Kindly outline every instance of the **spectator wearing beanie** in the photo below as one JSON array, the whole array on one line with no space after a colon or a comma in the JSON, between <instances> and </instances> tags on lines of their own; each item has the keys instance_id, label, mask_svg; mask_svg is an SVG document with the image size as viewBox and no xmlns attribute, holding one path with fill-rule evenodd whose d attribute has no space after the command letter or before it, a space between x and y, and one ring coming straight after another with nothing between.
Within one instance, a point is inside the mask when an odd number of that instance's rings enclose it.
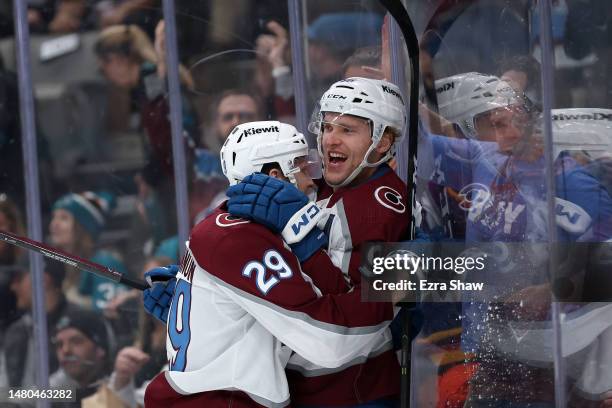
<instances>
[{"instance_id":1,"label":"spectator wearing beanie","mask_svg":"<svg viewBox=\"0 0 612 408\"><path fill-rule=\"evenodd\" d=\"M10 325L6 331L3 348L5 367L2 371L6 373L6 384L11 387L26 386L32 386L36 385L35 370L35 360L33 328L34 324L31 313L32 305L32 290L31 273L26 265L16 265L11 272L11 283L10 287L17 300L17 305L24 313L21 317ZM79 310L79 307L68 302L62 292L62 288L65 272L62 264L56 261L46 260L44 267L43 281L45 296L45 305L47 316L48 333L51 333L59 320L67 314ZM50 372L57 370L58 364L53 345L49 341L49 366Z\"/></svg>"},{"instance_id":2,"label":"spectator wearing beanie","mask_svg":"<svg viewBox=\"0 0 612 408\"><path fill-rule=\"evenodd\" d=\"M80 194L72 193L61 197L53 206L53 216L49 227L51 240L53 245L67 252L112 268L126 274L126 268L117 254L108 250L96 249L96 244L99 236L104 227L106 219L114 207L114 199L109 193L101 193L85 192ZM68 298L80 304L90 306L95 310L102 310L109 301L121 292L127 290L123 286L93 274L83 272L79 275L77 271L72 268L67 268L67 281L65 287Z\"/></svg>"},{"instance_id":3,"label":"spectator wearing beanie","mask_svg":"<svg viewBox=\"0 0 612 408\"><path fill-rule=\"evenodd\" d=\"M108 325L100 314L92 311L82 310L68 313L56 323L52 338L56 355L60 368L50 376L49 383L51 387L64 388L75 388L77 405L71 401L70 406L79 406L82 399L96 392L99 386L106 382L109 372L111 357L109 342L112 338L111 332Z\"/></svg>"}]
</instances>

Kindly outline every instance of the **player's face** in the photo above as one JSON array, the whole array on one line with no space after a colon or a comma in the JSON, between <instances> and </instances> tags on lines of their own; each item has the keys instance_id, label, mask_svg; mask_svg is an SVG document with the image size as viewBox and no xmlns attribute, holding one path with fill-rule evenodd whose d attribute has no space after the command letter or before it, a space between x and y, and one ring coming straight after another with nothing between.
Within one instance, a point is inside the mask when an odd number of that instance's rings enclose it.
<instances>
[{"instance_id":1,"label":"player's face","mask_svg":"<svg viewBox=\"0 0 612 408\"><path fill-rule=\"evenodd\" d=\"M97 374L96 369L103 356L103 351L92 341L79 330L74 328L69 328L59 331L54 340L57 357L60 365L68 375L79 382L86 381L92 375Z\"/></svg>"},{"instance_id":2,"label":"player's face","mask_svg":"<svg viewBox=\"0 0 612 408\"><path fill-rule=\"evenodd\" d=\"M73 246L74 240L75 220L71 213L63 209L55 209L53 215L49 229L50 230L51 240L54 245L61 248L69 248Z\"/></svg>"},{"instance_id":3,"label":"player's face","mask_svg":"<svg viewBox=\"0 0 612 408\"><path fill-rule=\"evenodd\" d=\"M350 115L342 115L335 113L325 113L323 119L321 145L323 155L324 171L323 176L327 183L333 185L342 183L360 164L372 142L371 137L371 130L368 120ZM355 185L367 178L376 169L370 168L364 168L361 172L350 184Z\"/></svg>"},{"instance_id":4,"label":"player's face","mask_svg":"<svg viewBox=\"0 0 612 408\"><path fill-rule=\"evenodd\" d=\"M492 141L497 141L499 152L511 152L514 147L524 138L526 130L527 114L519 109L511 108L502 108L490 112L476 119L476 127L479 140Z\"/></svg>"},{"instance_id":5,"label":"player's face","mask_svg":"<svg viewBox=\"0 0 612 408\"><path fill-rule=\"evenodd\" d=\"M216 127L217 134L219 138L219 142L223 143L233 128L240 124L257 120L258 116L257 107L254 99L247 95L231 95L222 99L217 110Z\"/></svg>"},{"instance_id":6,"label":"player's face","mask_svg":"<svg viewBox=\"0 0 612 408\"><path fill-rule=\"evenodd\" d=\"M139 66L126 57L118 54L110 54L99 60L99 66L100 70L107 79L115 85L121 88L130 89L137 85L139 74Z\"/></svg>"},{"instance_id":7,"label":"player's face","mask_svg":"<svg viewBox=\"0 0 612 408\"><path fill-rule=\"evenodd\" d=\"M310 176L303 171L296 172L294 175L298 189L304 193L312 199L316 199L316 193L317 189L315 184Z\"/></svg>"}]
</instances>

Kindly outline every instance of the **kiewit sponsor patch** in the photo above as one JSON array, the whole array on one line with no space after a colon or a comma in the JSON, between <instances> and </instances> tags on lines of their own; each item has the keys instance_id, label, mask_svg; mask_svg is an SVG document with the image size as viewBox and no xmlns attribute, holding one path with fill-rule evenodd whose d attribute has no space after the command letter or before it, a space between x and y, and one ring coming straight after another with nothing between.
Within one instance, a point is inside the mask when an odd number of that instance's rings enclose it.
<instances>
[{"instance_id":1,"label":"kiewit sponsor patch","mask_svg":"<svg viewBox=\"0 0 612 408\"><path fill-rule=\"evenodd\" d=\"M272 127L256 128L252 128L244 130L243 135L244 136L248 136L248 135L265 133L274 132L280 132L279 127L277 126L270 126Z\"/></svg>"},{"instance_id":2,"label":"kiewit sponsor patch","mask_svg":"<svg viewBox=\"0 0 612 408\"><path fill-rule=\"evenodd\" d=\"M566 114L562 114L564 113L552 115L552 119L555 121L583 120L603 120L612 121L612 113L607 114L602 112L596 112L592 113L586 113Z\"/></svg>"},{"instance_id":3,"label":"kiewit sponsor patch","mask_svg":"<svg viewBox=\"0 0 612 408\"><path fill-rule=\"evenodd\" d=\"M403 104L404 102L401 95L396 91L385 85L382 85L382 90L385 92L395 96L400 99L400 100Z\"/></svg>"}]
</instances>

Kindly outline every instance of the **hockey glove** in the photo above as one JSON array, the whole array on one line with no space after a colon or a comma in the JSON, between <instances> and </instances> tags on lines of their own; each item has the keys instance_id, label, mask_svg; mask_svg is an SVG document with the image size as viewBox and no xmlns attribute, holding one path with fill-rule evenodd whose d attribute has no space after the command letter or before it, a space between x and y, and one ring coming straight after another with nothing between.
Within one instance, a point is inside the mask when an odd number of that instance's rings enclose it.
<instances>
[{"instance_id":1,"label":"hockey glove","mask_svg":"<svg viewBox=\"0 0 612 408\"><path fill-rule=\"evenodd\" d=\"M324 216L323 211L314 203L309 201L307 196L290 183L273 178L260 173L255 173L244 178L241 183L230 187L226 192L229 198L228 209L231 215L252 220L265 226L273 232L280 233L287 244L293 244L302 240L317 224Z\"/></svg>"},{"instance_id":2,"label":"hockey glove","mask_svg":"<svg viewBox=\"0 0 612 408\"><path fill-rule=\"evenodd\" d=\"M323 247L326 247L328 243L328 239L325 233L318 228L314 228L300 241L296 243L290 245L292 251L301 263L305 262L308 259L318 250Z\"/></svg>"},{"instance_id":3,"label":"hockey glove","mask_svg":"<svg viewBox=\"0 0 612 408\"><path fill-rule=\"evenodd\" d=\"M179 269L178 265L170 265L168 266L155 268L145 273L145 278L151 287L147 289L143 292L143 301L145 310L163 323L166 323L176 283L176 275Z\"/></svg>"}]
</instances>

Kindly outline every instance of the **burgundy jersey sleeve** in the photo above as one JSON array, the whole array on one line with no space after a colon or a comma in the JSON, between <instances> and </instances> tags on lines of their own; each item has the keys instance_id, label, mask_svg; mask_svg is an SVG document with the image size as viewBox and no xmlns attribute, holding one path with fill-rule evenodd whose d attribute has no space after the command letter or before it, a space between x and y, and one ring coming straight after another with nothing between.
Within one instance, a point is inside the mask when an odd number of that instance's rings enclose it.
<instances>
[{"instance_id":1,"label":"burgundy jersey sleeve","mask_svg":"<svg viewBox=\"0 0 612 408\"><path fill-rule=\"evenodd\" d=\"M231 233L221 235L212 246L209 239L201 239L196 229L190 240L190 249L199 265L209 273L246 296L255 297L258 302L274 309L282 308L287 312L304 313L304 319L314 322L325 323L347 327L360 327L375 326L394 317L391 304L360 302L360 290L332 295L323 295L313 283L311 278L303 272L297 259L285 246L281 238L272 234L265 227L251 223L245 223Z\"/></svg>"},{"instance_id":2,"label":"burgundy jersey sleeve","mask_svg":"<svg viewBox=\"0 0 612 408\"><path fill-rule=\"evenodd\" d=\"M291 349L308 360L323 367L339 367L358 358L363 358L389 340L385 334L394 313L390 303L361 303L359 287L346 294L322 295L307 275L303 273L296 258L285 246L281 238L272 234L265 227L247 222L232 228L227 228L220 234L199 234L206 231L207 221L197 226L189 242L189 248L199 268L195 268L195 273L204 273L211 278L223 294L252 316L276 338Z\"/></svg>"},{"instance_id":3,"label":"burgundy jersey sleeve","mask_svg":"<svg viewBox=\"0 0 612 408\"><path fill-rule=\"evenodd\" d=\"M302 270L310 277L317 288L319 288L323 294L337 294L346 293L354 286L348 277L343 274L342 270L334 265L328 255L324 250L319 250L302 264Z\"/></svg>"}]
</instances>

